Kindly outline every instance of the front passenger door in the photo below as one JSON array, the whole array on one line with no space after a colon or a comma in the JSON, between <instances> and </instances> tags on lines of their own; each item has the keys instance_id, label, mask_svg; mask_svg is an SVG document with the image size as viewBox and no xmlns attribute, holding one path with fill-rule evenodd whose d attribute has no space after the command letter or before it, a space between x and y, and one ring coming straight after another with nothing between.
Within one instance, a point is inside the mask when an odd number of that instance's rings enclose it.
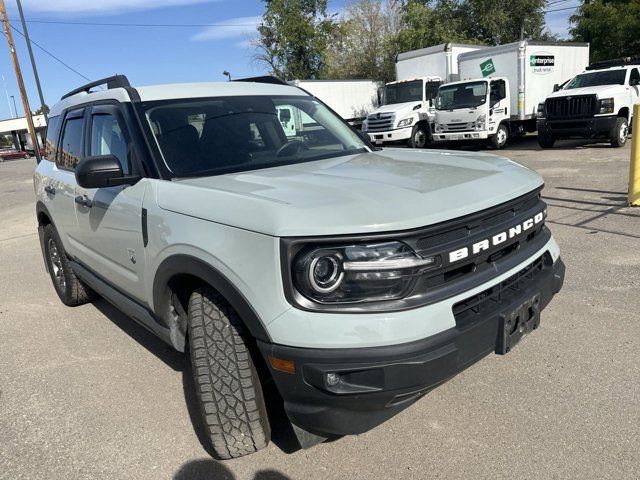
<instances>
[{"instance_id":1,"label":"front passenger door","mask_svg":"<svg viewBox=\"0 0 640 480\"><path fill-rule=\"evenodd\" d=\"M142 300L144 296L142 277L146 262L142 231L142 206L147 180L143 178L134 185L130 185L95 189L87 189L77 186L77 197L76 210L78 222L77 238L79 245L78 259L82 261L98 275L130 296ZM125 175L137 172L131 140L122 114L118 105L94 105L88 115L86 138L86 152L87 156L106 155L115 155L119 160Z\"/></svg>"}]
</instances>

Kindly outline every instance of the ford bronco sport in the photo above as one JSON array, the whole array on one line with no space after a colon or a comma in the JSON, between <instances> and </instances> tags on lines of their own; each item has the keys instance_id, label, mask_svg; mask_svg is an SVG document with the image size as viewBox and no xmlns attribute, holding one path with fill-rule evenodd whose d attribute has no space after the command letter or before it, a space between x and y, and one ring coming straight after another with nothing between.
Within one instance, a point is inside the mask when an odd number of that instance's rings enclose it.
<instances>
[{"instance_id":1,"label":"ford bronco sport","mask_svg":"<svg viewBox=\"0 0 640 480\"><path fill-rule=\"evenodd\" d=\"M262 386L273 383L303 448L331 436L361 433L375 427L490 352L504 354L540 323L540 313L563 284L564 270L557 245L545 224L546 209L541 197L542 177L507 159L484 153L375 149L324 104L302 90L269 76L233 82L131 87L125 76L116 76L76 89L51 108L45 157L35 171L38 229L47 270L62 302L72 307L102 296L179 351L190 353L198 399L214 452L221 458L237 457L263 448L271 438ZM279 111L298 118L296 132L284 132ZM108 88L92 92L101 83Z\"/></svg>"}]
</instances>

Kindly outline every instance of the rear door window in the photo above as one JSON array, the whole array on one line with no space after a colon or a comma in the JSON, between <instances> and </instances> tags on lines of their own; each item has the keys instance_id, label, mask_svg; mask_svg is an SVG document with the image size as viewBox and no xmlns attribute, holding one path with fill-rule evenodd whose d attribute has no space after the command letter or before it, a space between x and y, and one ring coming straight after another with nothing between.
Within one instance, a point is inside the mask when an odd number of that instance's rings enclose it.
<instances>
[{"instance_id":1,"label":"rear door window","mask_svg":"<svg viewBox=\"0 0 640 480\"><path fill-rule=\"evenodd\" d=\"M64 169L73 170L82 158L84 119L81 112L72 112L67 116L62 133L62 139L59 150L57 153L56 162L59 167Z\"/></svg>"}]
</instances>

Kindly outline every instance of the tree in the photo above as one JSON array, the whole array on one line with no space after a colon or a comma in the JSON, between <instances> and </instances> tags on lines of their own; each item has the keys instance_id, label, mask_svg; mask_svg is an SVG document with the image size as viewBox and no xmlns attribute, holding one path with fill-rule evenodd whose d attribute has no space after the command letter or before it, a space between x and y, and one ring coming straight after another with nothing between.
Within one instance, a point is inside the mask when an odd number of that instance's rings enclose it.
<instances>
[{"instance_id":1,"label":"tree","mask_svg":"<svg viewBox=\"0 0 640 480\"><path fill-rule=\"evenodd\" d=\"M328 67L328 76L335 79L348 78L352 79L361 78L369 78L378 80L389 81L395 79L395 64L396 46L394 40L399 27L400 11L395 2L387 0L356 0L348 6L345 13L339 22L336 38L328 48L326 63Z\"/></svg>"},{"instance_id":2,"label":"tree","mask_svg":"<svg viewBox=\"0 0 640 480\"><path fill-rule=\"evenodd\" d=\"M327 0L263 0L266 6L262 22L257 28L259 36L255 43L258 50L255 59L271 68L271 73L286 80L297 79L313 79L320 78L325 70L325 55L328 44L337 31L337 22L327 14Z\"/></svg>"},{"instance_id":3,"label":"tree","mask_svg":"<svg viewBox=\"0 0 640 480\"><path fill-rule=\"evenodd\" d=\"M640 54L640 39L637 34L640 30L640 0L584 0L574 15L569 18L572 25L570 30L573 40L579 41L590 42L591 54L591 61L597 61Z\"/></svg>"},{"instance_id":4,"label":"tree","mask_svg":"<svg viewBox=\"0 0 640 480\"><path fill-rule=\"evenodd\" d=\"M44 104L44 114L47 115L49 114L50 110L49 106L46 104ZM35 111L35 115L39 115L43 114L43 107L39 108Z\"/></svg>"}]
</instances>

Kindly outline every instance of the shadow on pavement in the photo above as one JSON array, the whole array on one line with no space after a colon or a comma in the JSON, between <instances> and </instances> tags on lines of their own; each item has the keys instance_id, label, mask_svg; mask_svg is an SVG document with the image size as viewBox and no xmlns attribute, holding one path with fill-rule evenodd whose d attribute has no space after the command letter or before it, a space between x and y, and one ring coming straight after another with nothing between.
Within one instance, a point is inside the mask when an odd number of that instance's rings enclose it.
<instances>
[{"instance_id":1,"label":"shadow on pavement","mask_svg":"<svg viewBox=\"0 0 640 480\"><path fill-rule=\"evenodd\" d=\"M197 460L186 463L182 466L178 472L174 475L173 480L236 480L236 478L230 470L223 464L214 460ZM269 469L257 471L252 480L291 480L289 477L276 470Z\"/></svg>"},{"instance_id":2,"label":"shadow on pavement","mask_svg":"<svg viewBox=\"0 0 640 480\"><path fill-rule=\"evenodd\" d=\"M135 322L104 299L100 299L92 303L100 312L134 340L148 351L175 371L181 372L183 391L185 402L194 431L204 450L214 458L216 458L201 414L192 373L192 368L188 353L180 353ZM271 430L271 441L285 453L293 453L301 448L284 410L283 401L272 381L269 379L262 384ZM286 478L284 477L255 477L259 478Z\"/></svg>"}]
</instances>

